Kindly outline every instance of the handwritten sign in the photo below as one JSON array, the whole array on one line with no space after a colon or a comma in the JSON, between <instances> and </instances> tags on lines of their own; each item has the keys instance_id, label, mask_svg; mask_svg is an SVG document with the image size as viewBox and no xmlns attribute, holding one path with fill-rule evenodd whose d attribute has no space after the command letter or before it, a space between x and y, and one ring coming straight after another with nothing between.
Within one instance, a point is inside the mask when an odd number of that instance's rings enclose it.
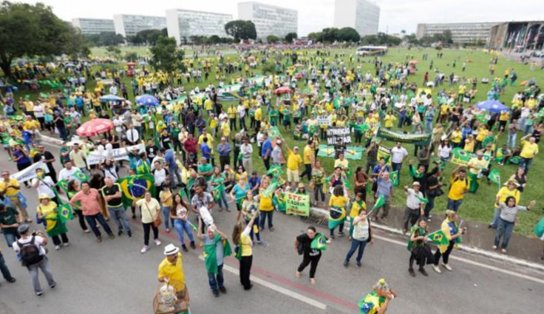
<instances>
[{"instance_id":1,"label":"handwritten sign","mask_svg":"<svg viewBox=\"0 0 544 314\"><path fill-rule=\"evenodd\" d=\"M286 209L286 214L301 216L308 217L310 213L310 199L309 195L304 195L292 193L285 193Z\"/></svg>"}]
</instances>

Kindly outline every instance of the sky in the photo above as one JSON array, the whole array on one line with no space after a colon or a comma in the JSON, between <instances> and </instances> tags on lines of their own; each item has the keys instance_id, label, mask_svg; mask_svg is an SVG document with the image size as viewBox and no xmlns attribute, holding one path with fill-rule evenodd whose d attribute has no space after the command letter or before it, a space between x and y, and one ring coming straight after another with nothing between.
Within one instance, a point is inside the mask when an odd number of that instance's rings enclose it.
<instances>
[{"instance_id":1,"label":"sky","mask_svg":"<svg viewBox=\"0 0 544 314\"><path fill-rule=\"evenodd\" d=\"M544 17L542 13L542 0L394 0L369 0L381 6L379 30L388 33L398 33L404 30L408 33L416 32L417 23L442 22L494 22L528 20L542 20ZM130 14L164 16L167 9L188 9L232 14L236 19L238 0L159 0L143 1L133 0L50 0L32 1L10 0L31 3L41 2L52 7L55 14L64 20L69 21L76 17L97 18L111 18L115 14ZM335 0L259 0L258 2L270 4L298 10L298 32L300 37L333 25L334 9Z\"/></svg>"}]
</instances>

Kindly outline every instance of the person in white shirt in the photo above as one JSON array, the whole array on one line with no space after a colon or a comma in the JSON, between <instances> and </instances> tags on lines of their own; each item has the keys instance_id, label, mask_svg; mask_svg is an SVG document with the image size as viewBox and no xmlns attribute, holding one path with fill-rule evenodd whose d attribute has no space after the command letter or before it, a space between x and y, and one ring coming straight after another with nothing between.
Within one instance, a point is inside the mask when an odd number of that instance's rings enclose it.
<instances>
[{"instance_id":1,"label":"person in white shirt","mask_svg":"<svg viewBox=\"0 0 544 314\"><path fill-rule=\"evenodd\" d=\"M78 181L79 183L79 179L73 176L76 172L80 171L80 169L76 167L73 166L71 161L67 161L64 168L60 170L58 178L60 180L64 180L69 181L73 179Z\"/></svg>"},{"instance_id":2,"label":"person in white shirt","mask_svg":"<svg viewBox=\"0 0 544 314\"><path fill-rule=\"evenodd\" d=\"M126 136L127 142L131 145L135 145L138 143L139 139L139 134L138 130L131 125L129 125L128 129L126 132Z\"/></svg>"},{"instance_id":3,"label":"person in white shirt","mask_svg":"<svg viewBox=\"0 0 544 314\"><path fill-rule=\"evenodd\" d=\"M237 108L237 109L239 120L240 129L244 129L245 130L247 129L245 123L245 121L246 109L244 105L240 103Z\"/></svg>"},{"instance_id":4,"label":"person in white shirt","mask_svg":"<svg viewBox=\"0 0 544 314\"><path fill-rule=\"evenodd\" d=\"M162 184L165 182L168 175L168 171L163 167L163 163L159 161L155 161L154 164L154 168L152 171L152 173L154 177L154 184L157 189L161 189Z\"/></svg>"},{"instance_id":5,"label":"person in white shirt","mask_svg":"<svg viewBox=\"0 0 544 314\"><path fill-rule=\"evenodd\" d=\"M408 186L403 186L407 197L406 202L406 206L404 220L404 225L403 233L406 233L417 221L424 213L424 204L423 202L424 198L423 194L420 190L421 186L418 181L413 181L412 188L408 188Z\"/></svg>"},{"instance_id":6,"label":"person in white shirt","mask_svg":"<svg viewBox=\"0 0 544 314\"><path fill-rule=\"evenodd\" d=\"M407 150L403 147L402 147L400 142L397 142L397 145L391 149L391 153L392 171L398 171L399 176L400 176L400 172L402 165L403 162L408 155L408 154Z\"/></svg>"},{"instance_id":7,"label":"person in white shirt","mask_svg":"<svg viewBox=\"0 0 544 314\"><path fill-rule=\"evenodd\" d=\"M240 147L240 152L242 156L242 164L245 170L248 174L252 173L253 169L252 168L252 158L253 148L250 142L248 137L244 137L243 143Z\"/></svg>"},{"instance_id":8,"label":"person in white shirt","mask_svg":"<svg viewBox=\"0 0 544 314\"><path fill-rule=\"evenodd\" d=\"M46 194L49 198L58 202L56 199L56 195L53 189L55 188L55 184L52 179L49 175L45 175L43 168L36 168L36 178L32 179L32 184L31 182L32 187L37 188L37 194L39 195Z\"/></svg>"},{"instance_id":9,"label":"person in white shirt","mask_svg":"<svg viewBox=\"0 0 544 314\"><path fill-rule=\"evenodd\" d=\"M49 287L52 289L56 287L56 283L50 270L45 248L48 242L47 238L40 232L35 234L30 232L30 228L28 224L23 224L18 226L17 230L21 237L20 239L13 243L13 248L14 250L27 268L32 278L34 291L37 296L40 296L44 293L39 282L39 268L43 272L47 280ZM24 249L30 246L37 247L38 255L31 261L25 261L24 258L30 255L29 253L23 254L22 252L27 252L31 249Z\"/></svg>"},{"instance_id":10,"label":"person in white shirt","mask_svg":"<svg viewBox=\"0 0 544 314\"><path fill-rule=\"evenodd\" d=\"M113 119L113 123L115 127L115 131L117 132L118 136L122 137L121 136L123 132L123 124L124 122L122 118L118 115L115 115L117 116Z\"/></svg>"}]
</instances>

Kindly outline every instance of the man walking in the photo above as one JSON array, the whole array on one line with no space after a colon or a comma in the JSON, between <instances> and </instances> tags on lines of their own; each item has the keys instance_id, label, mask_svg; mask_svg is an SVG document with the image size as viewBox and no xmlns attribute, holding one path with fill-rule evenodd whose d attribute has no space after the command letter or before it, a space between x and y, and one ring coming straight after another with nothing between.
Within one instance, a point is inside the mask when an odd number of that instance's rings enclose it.
<instances>
[{"instance_id":1,"label":"man walking","mask_svg":"<svg viewBox=\"0 0 544 314\"><path fill-rule=\"evenodd\" d=\"M423 199L423 193L420 191L421 187L420 182L416 181L412 183L412 188L408 188L408 186L404 186L404 190L407 196L405 213L403 229L403 233L406 233L416 222L424 213L423 210L424 206Z\"/></svg>"},{"instance_id":2,"label":"man walking","mask_svg":"<svg viewBox=\"0 0 544 314\"><path fill-rule=\"evenodd\" d=\"M118 228L118 234L119 236L126 232L129 238L133 235L126 214L126 209L122 202L121 190L118 183L113 183L112 179L108 177L104 178L105 186L101 188L101 192L105 200L107 208L110 214L117 224Z\"/></svg>"},{"instance_id":3,"label":"man walking","mask_svg":"<svg viewBox=\"0 0 544 314\"><path fill-rule=\"evenodd\" d=\"M18 227L18 232L21 236L21 238L13 244L13 248L22 264L22 265L26 267L31 275L35 294L40 297L44 293L39 282L39 269L43 272L51 289L56 288L56 283L50 270L46 253L45 247L48 243L47 238L40 233L36 233L36 234L29 232L29 224L23 224Z\"/></svg>"},{"instance_id":4,"label":"man walking","mask_svg":"<svg viewBox=\"0 0 544 314\"><path fill-rule=\"evenodd\" d=\"M407 150L403 147L402 147L400 142L397 142L397 145L391 149L391 153L392 169L393 172L398 171L398 175L400 178L400 172L402 165L403 162L408 155L408 154Z\"/></svg>"}]
</instances>

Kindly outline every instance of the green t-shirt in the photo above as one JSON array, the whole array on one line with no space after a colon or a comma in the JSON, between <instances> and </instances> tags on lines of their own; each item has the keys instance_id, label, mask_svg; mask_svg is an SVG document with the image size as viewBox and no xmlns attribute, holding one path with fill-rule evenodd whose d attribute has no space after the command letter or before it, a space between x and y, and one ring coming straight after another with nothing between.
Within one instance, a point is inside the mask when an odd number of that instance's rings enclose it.
<instances>
[{"instance_id":1,"label":"green t-shirt","mask_svg":"<svg viewBox=\"0 0 544 314\"><path fill-rule=\"evenodd\" d=\"M211 164L207 163L206 164L202 164L198 165L198 172L201 173L205 173L209 172L213 170L213 166ZM205 177L208 182L211 178L211 176L205 176Z\"/></svg>"},{"instance_id":2,"label":"green t-shirt","mask_svg":"<svg viewBox=\"0 0 544 314\"><path fill-rule=\"evenodd\" d=\"M2 212L0 212L0 223L6 225L11 225L17 223L17 219L18 211L12 207L5 207L5 210Z\"/></svg>"}]
</instances>

